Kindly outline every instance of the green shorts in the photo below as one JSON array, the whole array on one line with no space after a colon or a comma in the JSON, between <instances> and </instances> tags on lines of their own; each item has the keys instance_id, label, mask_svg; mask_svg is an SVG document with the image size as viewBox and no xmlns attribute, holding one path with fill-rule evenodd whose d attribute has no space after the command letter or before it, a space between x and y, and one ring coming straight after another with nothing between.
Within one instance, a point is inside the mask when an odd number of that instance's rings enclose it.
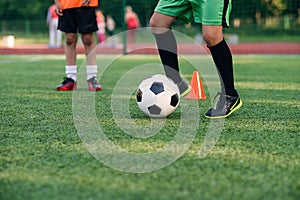
<instances>
[{"instance_id":1,"label":"green shorts","mask_svg":"<svg viewBox=\"0 0 300 200\"><path fill-rule=\"evenodd\" d=\"M203 24L204 25L221 25L224 27L229 27L229 17L231 10L231 0L160 0L155 8L155 12L159 13L178 18L179 20L183 20L186 23L191 22L194 18L194 22Z\"/></svg>"}]
</instances>

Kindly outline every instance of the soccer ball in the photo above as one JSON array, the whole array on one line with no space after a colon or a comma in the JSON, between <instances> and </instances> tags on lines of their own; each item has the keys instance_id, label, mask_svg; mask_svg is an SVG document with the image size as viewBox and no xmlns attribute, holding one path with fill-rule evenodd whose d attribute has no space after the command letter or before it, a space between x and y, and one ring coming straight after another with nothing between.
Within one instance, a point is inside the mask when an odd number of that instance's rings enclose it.
<instances>
[{"instance_id":1,"label":"soccer ball","mask_svg":"<svg viewBox=\"0 0 300 200\"><path fill-rule=\"evenodd\" d=\"M180 102L180 93L178 88L176 84L170 79L165 76L166 75L157 74L145 79L141 82L136 93L136 100L139 108L147 115L152 118L164 118L174 112L178 106Z\"/></svg>"}]
</instances>

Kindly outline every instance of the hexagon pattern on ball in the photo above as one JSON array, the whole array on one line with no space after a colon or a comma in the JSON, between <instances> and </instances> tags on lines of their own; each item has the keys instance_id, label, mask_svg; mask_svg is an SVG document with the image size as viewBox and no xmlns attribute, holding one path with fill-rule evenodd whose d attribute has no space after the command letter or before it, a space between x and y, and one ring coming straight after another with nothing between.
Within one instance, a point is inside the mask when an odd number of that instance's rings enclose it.
<instances>
[{"instance_id":1,"label":"hexagon pattern on ball","mask_svg":"<svg viewBox=\"0 0 300 200\"><path fill-rule=\"evenodd\" d=\"M180 102L180 95L179 90L176 84L170 79L165 76L166 75L157 74L143 80L138 87L136 94L136 101L138 105L142 112L143 112L147 115L152 118L164 118L168 116L174 112L178 106Z\"/></svg>"}]
</instances>

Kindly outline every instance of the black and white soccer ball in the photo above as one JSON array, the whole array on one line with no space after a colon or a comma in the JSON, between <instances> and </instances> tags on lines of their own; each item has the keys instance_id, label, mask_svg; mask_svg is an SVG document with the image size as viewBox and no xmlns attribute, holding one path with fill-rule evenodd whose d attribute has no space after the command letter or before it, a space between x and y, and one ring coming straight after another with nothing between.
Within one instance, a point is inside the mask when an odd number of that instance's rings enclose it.
<instances>
[{"instance_id":1,"label":"black and white soccer ball","mask_svg":"<svg viewBox=\"0 0 300 200\"><path fill-rule=\"evenodd\" d=\"M174 112L178 106L180 102L180 93L177 85L170 79L165 76L166 75L157 74L143 80L140 84L137 90L136 95L136 100L139 108L147 115L152 118L164 118Z\"/></svg>"}]
</instances>

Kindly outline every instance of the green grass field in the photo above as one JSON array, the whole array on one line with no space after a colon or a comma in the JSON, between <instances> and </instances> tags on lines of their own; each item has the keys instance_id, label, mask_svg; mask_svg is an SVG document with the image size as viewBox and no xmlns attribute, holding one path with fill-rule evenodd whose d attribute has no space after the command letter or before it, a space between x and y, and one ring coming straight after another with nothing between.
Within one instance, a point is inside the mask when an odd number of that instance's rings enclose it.
<instances>
[{"instance_id":1,"label":"green grass field","mask_svg":"<svg viewBox=\"0 0 300 200\"><path fill-rule=\"evenodd\" d=\"M182 157L170 165L157 171L146 173L125 173L106 166L93 157L85 147L74 125L72 109L72 92L56 92L55 87L64 77L64 57L45 55L1 55L0 60L0 190L0 200L37 199L93 199L97 200L126 199L130 200L153 199L165 200L200 199L248 199L293 200L300 199L300 112L300 55L256 56L252 55L234 56L236 85L244 103L243 107L225 121L224 128L216 145L206 158L199 159L198 152L205 135L202 130L208 126L210 121L204 118L203 114L209 107L209 100L201 100L199 104L201 115L199 119L199 130L192 144ZM95 95L98 120L107 132L110 139L123 148L133 151L154 151L172 139L171 133L178 125L181 114L177 111L169 117L162 134L146 139L135 139L122 133L115 124L110 108L111 96L115 83L126 72L134 66L146 63L160 63L157 56L130 55L119 59L113 63L101 81L104 90ZM136 107L132 98L130 105L131 115L136 117L136 123L145 124L149 122ZM181 59L182 74L190 81L193 69ZM105 61L110 56L100 56L99 62ZM79 57L79 66L83 59Z\"/></svg>"}]
</instances>

